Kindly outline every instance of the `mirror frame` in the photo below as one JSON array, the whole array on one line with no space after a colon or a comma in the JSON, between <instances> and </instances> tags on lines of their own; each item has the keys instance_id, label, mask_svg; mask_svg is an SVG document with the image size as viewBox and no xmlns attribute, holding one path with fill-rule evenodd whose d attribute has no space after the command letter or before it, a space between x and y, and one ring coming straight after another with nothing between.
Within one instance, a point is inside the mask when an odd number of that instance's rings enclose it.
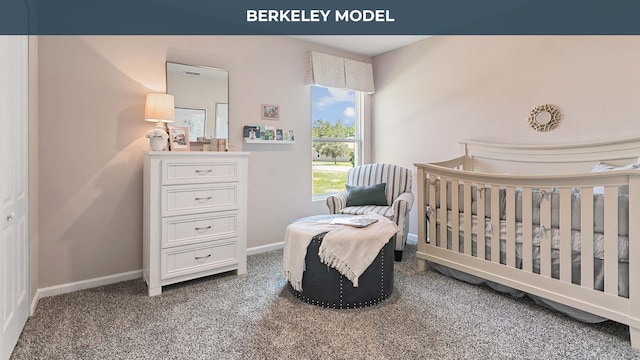
<instances>
[{"instance_id":1,"label":"mirror frame","mask_svg":"<svg viewBox=\"0 0 640 360\"><path fill-rule=\"evenodd\" d=\"M221 68L217 68L208 66L199 65L195 65L167 60L165 62L165 77L166 93L171 94L169 91L169 64L172 64L210 70L222 71L227 74L227 95L225 103L227 104L227 135L225 138L228 144L229 138L229 134L228 132L230 119L229 115L230 111L229 106L229 71ZM213 111L208 111L206 116L209 116L209 113L213 113L214 118L214 133L217 129L217 108L218 102L216 101L213 105ZM205 137L213 137L209 133L208 135L205 127ZM210 122L210 120L208 117L205 121L206 124ZM176 103L175 107L184 108L184 106L177 105ZM198 107L201 109L203 107Z\"/></svg>"},{"instance_id":2,"label":"mirror frame","mask_svg":"<svg viewBox=\"0 0 640 360\"><path fill-rule=\"evenodd\" d=\"M530 112L528 120L529 125L533 130L541 132L546 132L552 130L556 128L560 122L562 116L559 110L556 106L548 104L544 104L536 107ZM546 123L543 124L538 122L536 118L538 114L542 113L547 112L550 116L550 120Z\"/></svg>"}]
</instances>

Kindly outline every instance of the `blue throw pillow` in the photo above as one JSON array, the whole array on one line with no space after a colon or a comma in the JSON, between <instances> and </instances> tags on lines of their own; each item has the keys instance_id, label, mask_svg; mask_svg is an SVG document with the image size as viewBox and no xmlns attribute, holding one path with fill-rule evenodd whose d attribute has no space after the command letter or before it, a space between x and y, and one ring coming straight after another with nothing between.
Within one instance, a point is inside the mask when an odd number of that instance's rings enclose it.
<instances>
[{"instance_id":1,"label":"blue throw pillow","mask_svg":"<svg viewBox=\"0 0 640 360\"><path fill-rule=\"evenodd\" d=\"M346 185L347 193L347 201L346 206L362 206L367 205L384 206L388 206L386 195L386 183L381 183L368 186L360 186Z\"/></svg>"}]
</instances>

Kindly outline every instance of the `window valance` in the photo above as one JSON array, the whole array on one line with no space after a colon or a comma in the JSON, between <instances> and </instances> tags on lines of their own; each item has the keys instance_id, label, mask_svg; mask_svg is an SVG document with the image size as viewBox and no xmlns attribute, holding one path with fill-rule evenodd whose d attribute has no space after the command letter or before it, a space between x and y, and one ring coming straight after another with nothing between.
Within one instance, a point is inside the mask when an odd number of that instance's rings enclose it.
<instances>
[{"instance_id":1,"label":"window valance","mask_svg":"<svg viewBox=\"0 0 640 360\"><path fill-rule=\"evenodd\" d=\"M306 84L317 85L373 93L374 89L373 73L372 64L312 51L307 54L307 65Z\"/></svg>"}]
</instances>

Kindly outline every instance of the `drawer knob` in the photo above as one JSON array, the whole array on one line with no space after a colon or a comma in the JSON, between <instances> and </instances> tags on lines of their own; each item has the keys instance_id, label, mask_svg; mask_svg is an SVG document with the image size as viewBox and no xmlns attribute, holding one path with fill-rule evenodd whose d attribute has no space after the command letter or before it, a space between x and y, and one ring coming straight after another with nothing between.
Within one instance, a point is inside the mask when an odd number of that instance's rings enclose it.
<instances>
[{"instance_id":1,"label":"drawer knob","mask_svg":"<svg viewBox=\"0 0 640 360\"><path fill-rule=\"evenodd\" d=\"M210 169L208 170L195 170L198 175L201 175L210 173L212 170Z\"/></svg>"},{"instance_id":2,"label":"drawer knob","mask_svg":"<svg viewBox=\"0 0 640 360\"><path fill-rule=\"evenodd\" d=\"M199 260L206 259L212 256L210 255L212 254L210 254L206 256L196 257L195 256L195 260Z\"/></svg>"},{"instance_id":3,"label":"drawer knob","mask_svg":"<svg viewBox=\"0 0 640 360\"><path fill-rule=\"evenodd\" d=\"M195 200L198 201L206 201L212 199L212 197L210 196L205 198L196 197Z\"/></svg>"},{"instance_id":4,"label":"drawer knob","mask_svg":"<svg viewBox=\"0 0 640 360\"><path fill-rule=\"evenodd\" d=\"M198 231L204 230L208 230L212 228L212 226L209 226L205 227L196 227L195 230Z\"/></svg>"}]
</instances>

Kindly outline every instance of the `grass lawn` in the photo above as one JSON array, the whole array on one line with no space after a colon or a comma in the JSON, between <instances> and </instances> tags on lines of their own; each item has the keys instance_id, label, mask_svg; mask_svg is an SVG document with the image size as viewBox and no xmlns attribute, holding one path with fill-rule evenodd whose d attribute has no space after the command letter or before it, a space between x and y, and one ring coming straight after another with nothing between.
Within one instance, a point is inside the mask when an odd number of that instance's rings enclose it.
<instances>
[{"instance_id":1,"label":"grass lawn","mask_svg":"<svg viewBox=\"0 0 640 360\"><path fill-rule=\"evenodd\" d=\"M345 190L346 176L346 172L354 166L349 162L338 162L335 164L331 161L313 161L312 164L313 190L313 195L318 195L328 193L333 193Z\"/></svg>"},{"instance_id":2,"label":"grass lawn","mask_svg":"<svg viewBox=\"0 0 640 360\"><path fill-rule=\"evenodd\" d=\"M349 167L353 167L353 165L349 162L337 162L335 165L333 161L318 161L314 160L313 162L312 160L312 165L327 165L334 166Z\"/></svg>"},{"instance_id":3,"label":"grass lawn","mask_svg":"<svg viewBox=\"0 0 640 360\"><path fill-rule=\"evenodd\" d=\"M313 195L337 192L345 190L346 176L346 172L334 171L326 171L313 171L312 178L313 176Z\"/></svg>"}]
</instances>

